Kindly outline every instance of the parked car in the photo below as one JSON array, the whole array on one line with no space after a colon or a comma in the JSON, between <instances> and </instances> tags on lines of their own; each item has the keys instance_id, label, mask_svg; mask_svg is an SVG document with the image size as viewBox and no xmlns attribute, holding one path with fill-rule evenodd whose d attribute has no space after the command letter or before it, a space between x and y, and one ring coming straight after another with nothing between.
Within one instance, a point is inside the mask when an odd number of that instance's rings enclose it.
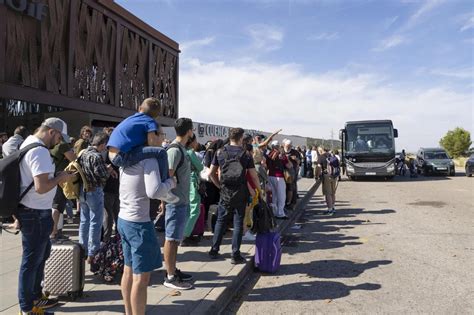
<instances>
[{"instance_id":1,"label":"parked car","mask_svg":"<svg viewBox=\"0 0 474 315\"><path fill-rule=\"evenodd\" d=\"M466 176L471 177L474 172L474 153L472 154L471 154L469 158L466 162L465 166L465 170Z\"/></svg>"},{"instance_id":2,"label":"parked car","mask_svg":"<svg viewBox=\"0 0 474 315\"><path fill-rule=\"evenodd\" d=\"M417 153L417 170L418 174L429 175L439 174L443 174L451 176L455 176L455 166L453 161L448 155L444 149L440 148L420 148Z\"/></svg>"}]
</instances>

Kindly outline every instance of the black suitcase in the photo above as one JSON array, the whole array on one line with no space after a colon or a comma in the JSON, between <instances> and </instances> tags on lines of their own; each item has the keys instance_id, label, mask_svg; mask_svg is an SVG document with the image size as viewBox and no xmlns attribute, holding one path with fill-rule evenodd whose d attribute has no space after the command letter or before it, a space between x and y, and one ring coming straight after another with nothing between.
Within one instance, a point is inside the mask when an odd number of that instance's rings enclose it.
<instances>
[{"instance_id":1,"label":"black suitcase","mask_svg":"<svg viewBox=\"0 0 474 315\"><path fill-rule=\"evenodd\" d=\"M46 292L53 296L67 296L74 300L78 297L81 297L83 293L85 280L85 254L83 249L79 243L68 241L64 241L60 242L57 242L52 245L51 253L45 265L44 290Z\"/></svg>"}]
</instances>

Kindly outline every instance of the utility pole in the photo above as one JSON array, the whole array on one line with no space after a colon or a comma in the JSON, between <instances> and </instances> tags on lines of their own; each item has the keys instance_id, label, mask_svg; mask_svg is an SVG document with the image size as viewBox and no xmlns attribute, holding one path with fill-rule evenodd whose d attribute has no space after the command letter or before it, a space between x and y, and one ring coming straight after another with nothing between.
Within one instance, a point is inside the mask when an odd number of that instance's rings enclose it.
<instances>
[{"instance_id":1,"label":"utility pole","mask_svg":"<svg viewBox=\"0 0 474 315\"><path fill-rule=\"evenodd\" d=\"M334 131L335 130L331 129L331 151L335 150L334 149L333 142L334 135Z\"/></svg>"}]
</instances>

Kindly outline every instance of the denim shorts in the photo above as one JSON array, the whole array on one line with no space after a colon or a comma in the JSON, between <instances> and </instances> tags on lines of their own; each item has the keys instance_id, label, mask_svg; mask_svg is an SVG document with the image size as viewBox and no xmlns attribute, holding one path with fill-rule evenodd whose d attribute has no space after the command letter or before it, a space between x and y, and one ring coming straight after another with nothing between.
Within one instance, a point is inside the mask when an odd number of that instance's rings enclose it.
<instances>
[{"instance_id":1,"label":"denim shorts","mask_svg":"<svg viewBox=\"0 0 474 315\"><path fill-rule=\"evenodd\" d=\"M190 212L190 208L189 204L182 205L166 204L165 223L165 239L168 241L179 241L183 240L186 223L189 217Z\"/></svg>"},{"instance_id":2,"label":"denim shorts","mask_svg":"<svg viewBox=\"0 0 474 315\"><path fill-rule=\"evenodd\" d=\"M133 222L118 218L118 230L122 240L123 253L125 265L132 268L134 274L140 274L152 271L161 267L162 267L162 258L160 248L152 222Z\"/></svg>"}]
</instances>

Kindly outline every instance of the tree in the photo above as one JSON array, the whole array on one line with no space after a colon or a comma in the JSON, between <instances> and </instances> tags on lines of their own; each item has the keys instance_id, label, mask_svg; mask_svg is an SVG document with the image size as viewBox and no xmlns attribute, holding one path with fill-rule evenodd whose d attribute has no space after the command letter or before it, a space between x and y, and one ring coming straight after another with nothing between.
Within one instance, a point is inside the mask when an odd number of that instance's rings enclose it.
<instances>
[{"instance_id":1,"label":"tree","mask_svg":"<svg viewBox=\"0 0 474 315\"><path fill-rule=\"evenodd\" d=\"M440 145L453 157L456 158L464 154L469 148L472 143L470 135L470 132L462 128L458 127L454 130L450 130L440 141Z\"/></svg>"}]
</instances>

